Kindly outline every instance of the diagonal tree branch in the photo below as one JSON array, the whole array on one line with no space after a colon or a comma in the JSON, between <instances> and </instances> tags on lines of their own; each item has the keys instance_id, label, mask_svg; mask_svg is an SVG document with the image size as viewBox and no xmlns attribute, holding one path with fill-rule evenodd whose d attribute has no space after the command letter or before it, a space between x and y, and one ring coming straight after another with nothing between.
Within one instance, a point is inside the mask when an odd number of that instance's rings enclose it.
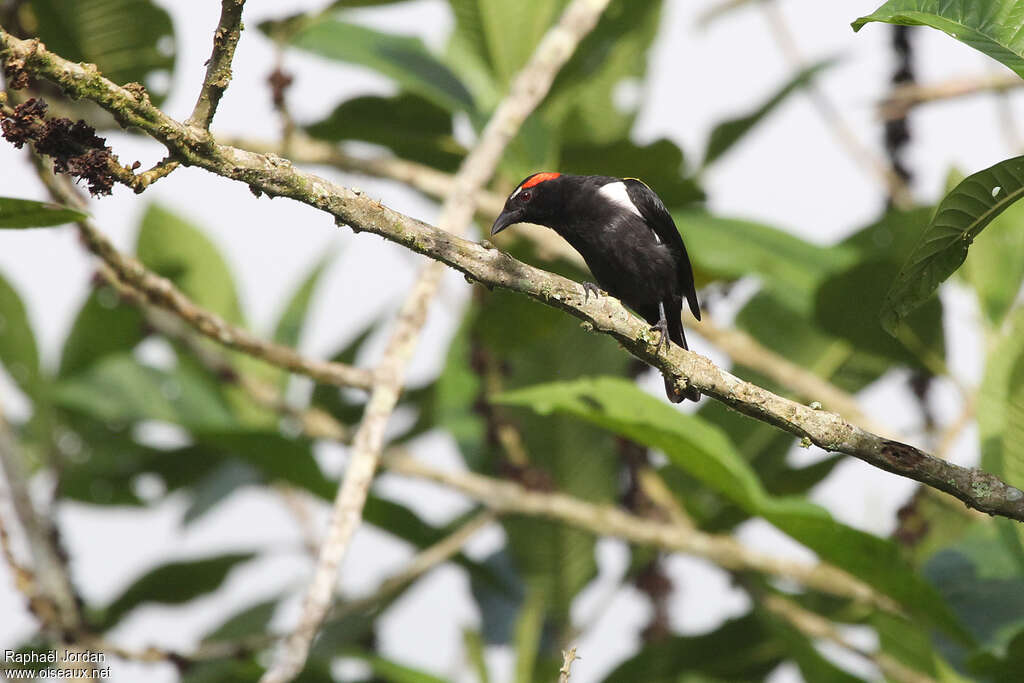
<instances>
[{"instance_id":1,"label":"diagonal tree branch","mask_svg":"<svg viewBox=\"0 0 1024 683\"><path fill-rule=\"evenodd\" d=\"M209 129L220 101L232 77L231 65L243 26L241 18L245 0L221 0L221 13L217 28L214 34L214 42L211 56L206 64L207 69L200 93L191 115L186 123L191 126L198 126L204 129Z\"/></svg>"},{"instance_id":2,"label":"diagonal tree branch","mask_svg":"<svg viewBox=\"0 0 1024 683\"><path fill-rule=\"evenodd\" d=\"M274 155L261 155L218 144L207 134L197 133L170 118L144 97L133 94L102 77L95 69L65 60L42 47L37 40L20 40L0 29L0 51L8 70L25 70L59 84L70 95L89 98L115 114L123 124L135 126L177 152L183 162L248 184L257 192L289 197L333 215L337 221L383 237L442 262L481 283L517 291L577 317L593 329L614 337L629 353L669 374L684 377L702 392L743 413L811 441L825 450L853 455L874 466L924 483L952 495L980 511L1024 521L1024 492L983 471L949 464L910 446L869 433L827 411L813 409L778 396L719 369L707 359L674 347L659 353L646 325L609 296L585 301L581 285L520 262L484 243L474 243L403 215L359 193L295 168L291 163Z\"/></svg>"},{"instance_id":3,"label":"diagonal tree branch","mask_svg":"<svg viewBox=\"0 0 1024 683\"><path fill-rule=\"evenodd\" d=\"M716 562L723 557L731 558L730 568L765 573L801 583L827 594L845 597L891 611L900 611L890 600L859 580L830 564L806 565L788 562L750 551L729 536L706 534L696 530L688 519L670 514L671 524L631 514L611 505L593 504L564 494L532 491L517 484L473 473L440 470L411 459L402 450L389 450L383 457L382 466L399 475L432 481L452 488L499 513L543 516L603 536L615 536L630 542L693 555ZM175 318L152 306L129 285L120 282L109 269L104 276L131 303L141 308L150 322L158 332L189 346L203 365L212 371L232 378L257 404L297 419L307 437L349 444L351 437L335 418L317 409L307 409L297 415L283 405L277 387L268 387L234 368L230 359L217 350L195 344L188 338L195 333L175 322ZM672 507L676 502L668 492L654 494L661 506ZM663 534L662 529L670 526L676 530Z\"/></svg>"},{"instance_id":4,"label":"diagonal tree branch","mask_svg":"<svg viewBox=\"0 0 1024 683\"><path fill-rule=\"evenodd\" d=\"M788 360L765 346L743 330L719 327L708 315L700 321L690 320L690 326L736 361L760 372L808 401L816 400L849 420L877 433L891 435L891 430L877 423L863 413L854 397L813 372ZM343 171L390 179L402 182L429 196L442 198L450 191L453 181L452 175L415 162L393 157L359 157L348 154L335 145L313 139L297 130L289 145L290 159L297 163L328 165ZM551 260L560 259L585 269L583 259L569 244L549 230L520 231L520 236L532 242L540 257ZM493 219L503 209L504 197L483 189L477 196L478 212ZM239 139L231 143L238 147L263 153L283 154L283 145L255 140Z\"/></svg>"}]
</instances>

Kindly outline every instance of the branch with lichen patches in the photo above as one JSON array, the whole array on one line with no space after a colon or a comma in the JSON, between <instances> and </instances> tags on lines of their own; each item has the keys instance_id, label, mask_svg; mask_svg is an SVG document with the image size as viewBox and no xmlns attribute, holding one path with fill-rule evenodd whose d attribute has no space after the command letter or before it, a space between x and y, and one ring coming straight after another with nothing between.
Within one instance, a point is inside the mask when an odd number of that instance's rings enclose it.
<instances>
[{"instance_id":1,"label":"branch with lichen patches","mask_svg":"<svg viewBox=\"0 0 1024 683\"><path fill-rule=\"evenodd\" d=\"M0 93L0 129L3 137L19 149L28 144L39 154L50 158L55 173L66 174L86 182L90 193L95 196L110 195L115 183L120 183L139 193L154 182L177 168L178 163L168 157L151 169L136 175L135 170L141 165L137 161L130 167L122 166L103 138L96 135L96 131L82 120L74 122L66 118L46 117L47 104L44 100L32 98L12 108L7 104L7 93Z\"/></svg>"},{"instance_id":2,"label":"branch with lichen patches","mask_svg":"<svg viewBox=\"0 0 1024 683\"><path fill-rule=\"evenodd\" d=\"M222 0L221 14L214 36L214 42L211 56L206 64L207 69L202 87L192 113L186 123L190 126L197 126L203 129L209 129L220 101L232 77L231 65L243 26L241 18L245 0Z\"/></svg>"},{"instance_id":3,"label":"branch with lichen patches","mask_svg":"<svg viewBox=\"0 0 1024 683\"><path fill-rule=\"evenodd\" d=\"M674 346L660 352L647 324L610 297L585 300L583 288L577 283L526 264L494 249L489 243L479 244L456 236L395 211L362 194L295 168L290 162L274 155L261 155L218 144L208 134L184 127L142 98L102 77L94 68L70 62L46 50L35 41L20 40L0 29L0 51L7 63L18 61L21 67L55 82L70 94L89 98L115 114L120 121L134 125L169 147L185 164L198 166L223 176L248 183L255 192L291 198L332 215L338 223L380 236L446 264L485 285L513 290L579 318L587 328L612 336L634 356L744 414L784 430L827 450L855 456L874 466L923 483L950 494L978 510L1024 522L1024 492L989 473L944 462L916 448L862 430L833 413L800 405L723 371L706 358Z\"/></svg>"}]
</instances>

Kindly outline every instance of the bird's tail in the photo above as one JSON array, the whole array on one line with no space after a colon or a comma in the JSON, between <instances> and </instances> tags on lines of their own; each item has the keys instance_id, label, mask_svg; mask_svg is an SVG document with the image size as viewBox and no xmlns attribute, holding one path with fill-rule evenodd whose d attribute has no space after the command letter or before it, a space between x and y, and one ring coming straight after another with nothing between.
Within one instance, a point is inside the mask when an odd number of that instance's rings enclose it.
<instances>
[{"instance_id":1,"label":"bird's tail","mask_svg":"<svg viewBox=\"0 0 1024 683\"><path fill-rule=\"evenodd\" d=\"M666 308L666 314L668 325L670 341L680 346L684 349L688 349L687 343L681 317L682 301L678 299L671 302ZM686 399L697 402L702 396L696 387L688 386L683 392L677 389L673 378L666 376L664 380L667 397L674 403L679 403Z\"/></svg>"}]
</instances>

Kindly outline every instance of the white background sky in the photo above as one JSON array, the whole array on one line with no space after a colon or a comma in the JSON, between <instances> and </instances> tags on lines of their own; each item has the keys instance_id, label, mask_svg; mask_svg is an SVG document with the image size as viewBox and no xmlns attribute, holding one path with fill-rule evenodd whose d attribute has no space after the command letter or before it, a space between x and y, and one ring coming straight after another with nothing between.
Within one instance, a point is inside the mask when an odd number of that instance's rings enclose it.
<instances>
[{"instance_id":1,"label":"white background sky","mask_svg":"<svg viewBox=\"0 0 1024 683\"><path fill-rule=\"evenodd\" d=\"M255 199L246 187L196 169L184 169L161 181L140 197L123 188L92 205L96 220L121 248L131 249L138 219L149 202L163 203L203 227L224 252L239 283L244 309L256 330L266 331L299 280L326 250L338 254L316 298L302 348L312 354L328 354L381 312L395 310L422 259L378 238L335 228L332 219L288 200ZM185 532L178 525L186 502L178 497L146 511L65 506L60 516L75 578L90 603L104 604L131 578L166 560L244 549L273 549L267 557L235 571L221 591L190 609L147 607L135 611L113 634L126 645L187 648L229 612L303 584L311 567L302 555L298 528L277 499L251 489L237 495ZM714 211L757 219L820 243L832 242L877 216L883 197L878 183L847 158L804 95L797 95L713 169L704 180ZM635 136L641 142L669 136L696 160L715 121L753 109L791 74L759 10L742 10L702 31L694 21L712 2L667 0ZM786 0L781 7L808 60L838 55L844 60L819 80L863 142L878 150L882 132L872 106L886 90L892 66L888 27L870 25L855 36L848 22L875 9L882 0ZM0 271L23 295L46 362L53 366L94 267L71 228L0 233ZM462 675L461 627L479 620L462 571L445 567L419 583L381 622L381 647L397 660L455 679ZM934 200L952 163L972 172L1011 155L992 98L985 96L917 110L912 119L913 141L908 159L920 198ZM635 633L648 621L647 606L629 589L605 603L627 560L623 544L602 540L598 553L602 574L577 602L573 614L581 625L602 614L580 643L573 681L596 682L636 647ZM272 46L254 29L258 21L321 6L324 2L250 0L233 82L219 110L214 132L272 138L278 131L264 79L273 66ZM846 522L882 535L892 530L894 513L910 489L907 482L857 462L846 462L815 490L814 498ZM701 632L744 610L745 598L730 589L725 576L701 561L676 556L667 563L677 589L671 601L673 626L681 632ZM286 65L297 76L289 101L299 121L317 121L341 99L359 94L394 92L390 82L363 69L290 53ZM158 1L172 13L178 39L178 66L166 110L179 119L188 115L202 75L220 3ZM915 34L916 75L923 84L1002 68L943 34L922 29ZM368 591L411 556L410 549L371 530L360 530L342 572L345 591ZM434 49L443 45L452 22L442 0L415 0L394 7L353 12L351 16L383 29L422 36ZM436 372L469 285L453 274L446 281L413 367L413 381ZM944 293L952 368L971 384L980 378L975 309L971 297L955 290ZM378 492L403 498L432 522L442 522L468 505L458 497L424 485L384 477ZM897 427L912 428L919 418L897 377L864 392L866 412ZM432 222L438 207L396 184L321 170L345 184L358 186L401 212ZM0 566L0 649L16 645L33 627L5 566ZM22 154L3 142L0 146L0 196L45 198ZM745 524L739 535L753 546L804 557L809 555L759 521ZM113 134L108 141L124 161L139 158L145 166L163 156L157 144ZM458 467L457 455L443 436L423 442L419 455L443 466ZM119 680L174 681L170 666L148 670L121 664ZM0 398L9 416L23 416L27 407L6 378L0 377ZM510 652L490 652L493 680L508 680L513 665ZM500 531L491 528L470 545L471 554L484 555L501 543ZM974 462L976 433L970 429L954 456L958 462ZM938 389L941 416L959 410L947 386ZM323 460L337 473L343 454L326 452ZM284 625L296 616L294 603L277 618ZM794 680L795 671L779 670L776 680ZM724 362L697 339L696 350Z\"/></svg>"}]
</instances>

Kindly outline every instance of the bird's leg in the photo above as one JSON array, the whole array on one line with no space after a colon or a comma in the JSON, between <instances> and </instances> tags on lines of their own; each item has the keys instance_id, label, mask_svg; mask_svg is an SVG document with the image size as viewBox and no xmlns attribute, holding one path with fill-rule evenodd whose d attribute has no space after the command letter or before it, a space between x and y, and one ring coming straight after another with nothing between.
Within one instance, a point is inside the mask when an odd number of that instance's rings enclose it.
<instances>
[{"instance_id":1,"label":"bird's leg","mask_svg":"<svg viewBox=\"0 0 1024 683\"><path fill-rule=\"evenodd\" d=\"M585 292L585 303L589 302L589 297L592 292L595 298L599 298L602 292L601 288L597 284L587 281L589 282L583 282L582 286Z\"/></svg>"},{"instance_id":2,"label":"bird's leg","mask_svg":"<svg viewBox=\"0 0 1024 683\"><path fill-rule=\"evenodd\" d=\"M651 327L651 331L659 331L659 341L656 348L656 355L660 354L663 348L667 347L669 340L668 322L663 302L659 302L659 319L657 323Z\"/></svg>"}]
</instances>

